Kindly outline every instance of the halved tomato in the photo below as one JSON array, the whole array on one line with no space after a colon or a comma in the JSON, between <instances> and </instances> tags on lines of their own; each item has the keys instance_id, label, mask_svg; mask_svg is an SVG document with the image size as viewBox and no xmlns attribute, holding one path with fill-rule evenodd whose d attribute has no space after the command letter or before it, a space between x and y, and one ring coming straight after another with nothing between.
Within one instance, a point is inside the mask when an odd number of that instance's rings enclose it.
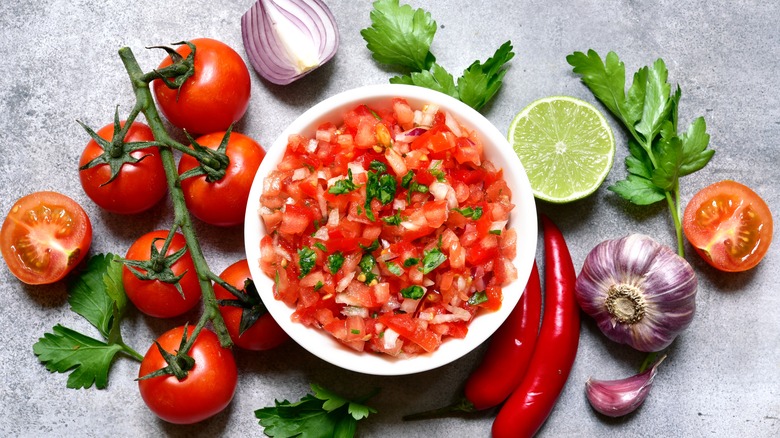
<instances>
[{"instance_id":1,"label":"halved tomato","mask_svg":"<svg viewBox=\"0 0 780 438\"><path fill-rule=\"evenodd\" d=\"M771 242L773 233L773 221L769 208L763 199L747 186L727 179L713 184L699 191L688 204L684 213L683 226L684 233L697 252L712 266L722 271L735 272L748 270L758 264L766 253Z\"/></svg>"},{"instance_id":2,"label":"halved tomato","mask_svg":"<svg viewBox=\"0 0 780 438\"><path fill-rule=\"evenodd\" d=\"M89 218L83 209L77 202L62 194L48 191L32 193L21 198L13 205L4 222L0 234L0 245L3 257L11 272L20 280L28 284L49 284L61 279L84 259L91 245L92 227Z\"/></svg>"}]
</instances>

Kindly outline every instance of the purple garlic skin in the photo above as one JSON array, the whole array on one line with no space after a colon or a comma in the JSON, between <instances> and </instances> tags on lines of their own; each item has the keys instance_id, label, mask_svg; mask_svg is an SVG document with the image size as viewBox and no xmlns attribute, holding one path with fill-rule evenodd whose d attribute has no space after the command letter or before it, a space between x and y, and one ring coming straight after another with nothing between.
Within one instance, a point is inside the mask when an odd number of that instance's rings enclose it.
<instances>
[{"instance_id":1,"label":"purple garlic skin","mask_svg":"<svg viewBox=\"0 0 780 438\"><path fill-rule=\"evenodd\" d=\"M625 237L600 243L588 254L576 282L576 297L583 311L593 317L601 331L611 340L625 344L643 352L655 352L666 348L692 321L695 311L695 299L698 283L695 273L688 262L669 248L658 243L648 236L637 234L632 234Z\"/></svg>"},{"instance_id":2,"label":"purple garlic skin","mask_svg":"<svg viewBox=\"0 0 780 438\"><path fill-rule=\"evenodd\" d=\"M637 409L647 398L659 365L664 360L665 355L650 368L639 374L624 379L614 380L603 380L589 379L586 383L586 395L592 407L601 414L612 417L619 417L630 413Z\"/></svg>"}]
</instances>

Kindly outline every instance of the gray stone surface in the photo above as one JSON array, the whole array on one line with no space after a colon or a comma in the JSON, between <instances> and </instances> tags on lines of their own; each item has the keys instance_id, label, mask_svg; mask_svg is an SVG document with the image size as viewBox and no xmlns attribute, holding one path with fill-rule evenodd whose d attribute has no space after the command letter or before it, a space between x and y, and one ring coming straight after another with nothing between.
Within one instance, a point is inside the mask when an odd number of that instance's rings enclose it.
<instances>
[{"instance_id":1,"label":"gray stone surface","mask_svg":"<svg viewBox=\"0 0 780 438\"><path fill-rule=\"evenodd\" d=\"M736 179L760 192L776 214L780 209L778 184L780 109L776 72L780 71L780 3L773 1L546 1L424 2L412 1L430 11L440 26L432 49L441 64L456 73L476 59L485 59L503 42L511 39L517 53L499 96L482 112L503 132L517 112L534 99L551 95L572 95L594 102L593 97L572 73L564 58L575 50L617 51L631 72L662 56L669 68L671 81L682 86L681 126L703 114L717 154L706 169L682 180L683 203L699 189L721 179ZM169 225L173 212L167 201L145 214L126 218L101 211L84 195L77 177L77 160L88 138L74 120L98 127L110 122L116 104L126 115L133 98L116 50L129 45L145 70L156 67L162 54L143 47L203 36L218 38L243 53L239 19L253 1L31 1L0 1L0 207L4 215L17 197L37 190L55 190L73 197L86 208L94 224L93 251L123 254L137 235ZM58 323L91 333L87 323L68 310L64 284L33 287L20 284L3 265L0 269L0 436L244 436L261 434L252 410L271 404L275 398L299 399L312 381L325 383L346 394L359 394L379 386L382 391L372 402L381 412L359 425L361 436L488 437L494 412L424 422L402 423L401 415L452 402L484 350L480 349L447 367L407 377L376 377L345 372L313 357L293 343L266 353L235 353L241 370L238 393L228 410L194 427L164 424L146 409L136 390L137 363L123 357L113 365L108 390L66 390L66 376L47 372L32 353L32 343ZM646 404L635 414L615 420L598 416L588 405L582 388L587 377L616 378L630 374L644 356L607 341L588 317L583 320L579 352L570 380L539 436L777 436L780 432L780 300L777 288L780 255L777 241L764 261L749 273L725 274L712 270L687 246L688 258L699 276L698 311L692 326L675 342ZM238 128L268 146L287 123L311 105L332 94L360 85L386 82L393 73L373 62L358 31L369 24L370 2L330 0L341 34L341 47L332 62L300 82L284 87L269 85L253 74L251 107ZM591 197L563 207L539 203L538 208L556 221L566 235L578 271L588 251L600 241L633 232L649 233L666 244L674 245L673 229L665 207L631 207L604 188ZM198 223L198 231L206 256L216 273L243 256L241 228L217 229ZM170 321L156 321L132 310L124 326L125 341L144 352L154 336L197 315ZM608 184L625 177L626 133L611 119L619 146Z\"/></svg>"}]
</instances>

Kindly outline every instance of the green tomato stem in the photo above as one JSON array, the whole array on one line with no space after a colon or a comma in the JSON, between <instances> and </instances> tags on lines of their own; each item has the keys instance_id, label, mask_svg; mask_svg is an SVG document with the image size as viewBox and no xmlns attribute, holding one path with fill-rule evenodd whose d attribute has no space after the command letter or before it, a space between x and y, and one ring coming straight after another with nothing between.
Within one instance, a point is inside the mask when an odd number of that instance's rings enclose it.
<instances>
[{"instance_id":1,"label":"green tomato stem","mask_svg":"<svg viewBox=\"0 0 780 438\"><path fill-rule=\"evenodd\" d=\"M156 141L160 143L159 149L164 168L174 210L174 221L184 236L197 273L202 293L204 312L188 345L190 346L205 323L210 321L223 347L230 347L232 342L222 317L219 311L212 284L210 279L212 275L204 256L193 227L191 217L187 209L183 192L181 187L176 164L172 148L193 150L181 144L171 138L167 132L153 100L149 86L150 76L143 73L131 49L123 46L118 52L129 76L136 98L136 107L145 115Z\"/></svg>"}]
</instances>

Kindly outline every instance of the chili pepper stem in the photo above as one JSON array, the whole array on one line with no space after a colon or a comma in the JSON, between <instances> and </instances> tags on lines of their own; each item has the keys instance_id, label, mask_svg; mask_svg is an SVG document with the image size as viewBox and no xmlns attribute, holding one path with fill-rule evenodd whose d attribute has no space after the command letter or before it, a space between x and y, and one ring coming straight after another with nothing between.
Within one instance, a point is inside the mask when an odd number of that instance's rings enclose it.
<instances>
[{"instance_id":1,"label":"chili pepper stem","mask_svg":"<svg viewBox=\"0 0 780 438\"><path fill-rule=\"evenodd\" d=\"M458 401L450 405L426 411L406 415L401 418L405 421L409 421L429 419L445 417L457 413L472 413L477 411L473 404L467 399L464 397Z\"/></svg>"},{"instance_id":2,"label":"chili pepper stem","mask_svg":"<svg viewBox=\"0 0 780 438\"><path fill-rule=\"evenodd\" d=\"M181 187L172 148L177 148L191 149L179 144L170 137L165 129L161 118L154 103L149 86L149 79L142 71L130 48L124 47L119 50L119 55L126 69L133 87L136 99L136 105L144 114L156 140L163 145L159 149L168 184L174 211L174 220L184 236L197 273L202 293L204 309L203 315L196 328L197 333L204 324L210 320L223 348L231 346L232 342L224 322L219 311L210 277L210 270L207 264L193 227ZM194 332L192 338L196 338L198 334Z\"/></svg>"}]
</instances>

